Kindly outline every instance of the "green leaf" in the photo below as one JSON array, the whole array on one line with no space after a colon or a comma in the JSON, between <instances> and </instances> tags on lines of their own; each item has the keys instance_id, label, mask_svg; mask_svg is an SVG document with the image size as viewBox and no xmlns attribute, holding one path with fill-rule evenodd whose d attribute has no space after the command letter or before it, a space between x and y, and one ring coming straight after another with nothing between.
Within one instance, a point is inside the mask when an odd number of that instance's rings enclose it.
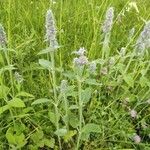
<instances>
[{"instance_id":1,"label":"green leaf","mask_svg":"<svg viewBox=\"0 0 150 150\"><path fill-rule=\"evenodd\" d=\"M102 84L97 82L95 79L87 79L86 78L85 83L89 85L101 86Z\"/></svg>"},{"instance_id":2,"label":"green leaf","mask_svg":"<svg viewBox=\"0 0 150 150\"><path fill-rule=\"evenodd\" d=\"M68 131L66 135L64 137L65 142L68 142L70 139L71 141L71 139L75 134L76 136L77 131L75 130L71 130L69 131Z\"/></svg>"},{"instance_id":3,"label":"green leaf","mask_svg":"<svg viewBox=\"0 0 150 150\"><path fill-rule=\"evenodd\" d=\"M50 119L50 120L54 125L56 121L56 115L52 112L49 111L48 115Z\"/></svg>"},{"instance_id":4,"label":"green leaf","mask_svg":"<svg viewBox=\"0 0 150 150\"><path fill-rule=\"evenodd\" d=\"M150 82L149 81L146 77L142 76L140 79L140 82L139 82L141 86L142 87L146 87L148 85L146 84Z\"/></svg>"},{"instance_id":5,"label":"green leaf","mask_svg":"<svg viewBox=\"0 0 150 150\"><path fill-rule=\"evenodd\" d=\"M8 87L4 85L0 85L0 98L4 98L8 95L9 91L9 88Z\"/></svg>"},{"instance_id":6,"label":"green leaf","mask_svg":"<svg viewBox=\"0 0 150 150\"><path fill-rule=\"evenodd\" d=\"M0 108L0 114L1 114L10 108L8 107L10 106L6 105L1 107Z\"/></svg>"},{"instance_id":7,"label":"green leaf","mask_svg":"<svg viewBox=\"0 0 150 150\"><path fill-rule=\"evenodd\" d=\"M67 72L63 73L64 76L69 78L70 79L75 79L76 77L75 73L74 73L70 71L65 71Z\"/></svg>"},{"instance_id":8,"label":"green leaf","mask_svg":"<svg viewBox=\"0 0 150 150\"><path fill-rule=\"evenodd\" d=\"M49 139L44 139L44 142L45 146L49 147L50 148L54 148L55 144L55 139L53 138Z\"/></svg>"},{"instance_id":9,"label":"green leaf","mask_svg":"<svg viewBox=\"0 0 150 150\"><path fill-rule=\"evenodd\" d=\"M73 128L77 128L79 124L78 116L74 115L76 114L70 113L69 114L69 122L70 124Z\"/></svg>"},{"instance_id":10,"label":"green leaf","mask_svg":"<svg viewBox=\"0 0 150 150\"><path fill-rule=\"evenodd\" d=\"M67 134L67 129L63 128L56 130L55 133L57 136L63 136Z\"/></svg>"},{"instance_id":11,"label":"green leaf","mask_svg":"<svg viewBox=\"0 0 150 150\"><path fill-rule=\"evenodd\" d=\"M50 53L52 50L49 48L42 50L36 55L40 55Z\"/></svg>"},{"instance_id":12,"label":"green leaf","mask_svg":"<svg viewBox=\"0 0 150 150\"><path fill-rule=\"evenodd\" d=\"M86 88L83 92L82 90L81 97L83 102L86 103L90 100L92 93L92 89L90 88Z\"/></svg>"},{"instance_id":13,"label":"green leaf","mask_svg":"<svg viewBox=\"0 0 150 150\"><path fill-rule=\"evenodd\" d=\"M32 139L34 143L39 143L39 140L40 142L43 138L44 134L42 130L38 130L38 131L32 134L31 139Z\"/></svg>"},{"instance_id":14,"label":"green leaf","mask_svg":"<svg viewBox=\"0 0 150 150\"><path fill-rule=\"evenodd\" d=\"M123 78L127 84L131 87L135 86L134 85L134 80L132 75L131 74L127 74L126 76L125 74Z\"/></svg>"},{"instance_id":15,"label":"green leaf","mask_svg":"<svg viewBox=\"0 0 150 150\"><path fill-rule=\"evenodd\" d=\"M69 108L71 110L80 108L76 105L71 105Z\"/></svg>"},{"instance_id":16,"label":"green leaf","mask_svg":"<svg viewBox=\"0 0 150 150\"><path fill-rule=\"evenodd\" d=\"M25 138L25 135L22 133L19 135L16 134L14 135L17 146L19 148L23 147L27 142Z\"/></svg>"},{"instance_id":17,"label":"green leaf","mask_svg":"<svg viewBox=\"0 0 150 150\"><path fill-rule=\"evenodd\" d=\"M13 133L13 129L11 127L7 130L6 134L6 138L8 141L8 143L12 144L16 144L16 141Z\"/></svg>"},{"instance_id":18,"label":"green leaf","mask_svg":"<svg viewBox=\"0 0 150 150\"><path fill-rule=\"evenodd\" d=\"M49 110L48 115L49 117L51 122L55 125L56 125L56 114L50 111ZM60 120L60 114L58 114L59 116L58 115L58 120Z\"/></svg>"},{"instance_id":19,"label":"green leaf","mask_svg":"<svg viewBox=\"0 0 150 150\"><path fill-rule=\"evenodd\" d=\"M39 59L39 64L44 68L50 70L52 69L52 63L50 61L43 59Z\"/></svg>"},{"instance_id":20,"label":"green leaf","mask_svg":"<svg viewBox=\"0 0 150 150\"><path fill-rule=\"evenodd\" d=\"M88 123L90 124L86 124L82 129L82 132L85 133L92 133L90 132L100 133L101 131L101 129L99 125L92 123Z\"/></svg>"},{"instance_id":21,"label":"green leaf","mask_svg":"<svg viewBox=\"0 0 150 150\"><path fill-rule=\"evenodd\" d=\"M40 104L49 103L50 101L50 99L44 98L40 98L42 99L38 99L34 101L31 105L35 105Z\"/></svg>"},{"instance_id":22,"label":"green leaf","mask_svg":"<svg viewBox=\"0 0 150 150\"><path fill-rule=\"evenodd\" d=\"M23 97L27 97L34 98L34 95L30 94L31 93L23 92L24 91L20 92L15 96L17 97L22 96Z\"/></svg>"},{"instance_id":23,"label":"green leaf","mask_svg":"<svg viewBox=\"0 0 150 150\"><path fill-rule=\"evenodd\" d=\"M25 107L25 103L20 99L19 98L16 98L12 99L12 100L8 102L8 105L12 107L16 107L20 108Z\"/></svg>"}]
</instances>

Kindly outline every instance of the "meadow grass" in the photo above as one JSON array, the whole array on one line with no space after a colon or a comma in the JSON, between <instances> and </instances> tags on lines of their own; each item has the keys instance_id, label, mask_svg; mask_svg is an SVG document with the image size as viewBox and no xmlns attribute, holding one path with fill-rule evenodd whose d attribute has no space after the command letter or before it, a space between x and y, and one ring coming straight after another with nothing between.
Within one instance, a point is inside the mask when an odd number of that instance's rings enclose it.
<instances>
[{"instance_id":1,"label":"meadow grass","mask_svg":"<svg viewBox=\"0 0 150 150\"><path fill-rule=\"evenodd\" d=\"M48 0L0 0L0 22L4 28L7 38L7 43L6 47L0 47L0 145L0 149L27 149L31 150L46 149L61 149L76 150L81 149L85 150L102 149L129 149L150 150L150 55L148 47L143 53L137 54L135 45L140 34L148 20L150 20L150 4L148 0L139 0L136 2L129 0L60 0L56 1ZM48 9L52 10L55 20L57 31L57 40L60 47L56 52L51 50L51 44L45 41L46 30L45 27L45 17ZM106 12L110 7L114 7L114 15L112 28L108 34L104 34L102 30ZM135 32L133 34L129 31L134 28Z\"/></svg>"}]
</instances>

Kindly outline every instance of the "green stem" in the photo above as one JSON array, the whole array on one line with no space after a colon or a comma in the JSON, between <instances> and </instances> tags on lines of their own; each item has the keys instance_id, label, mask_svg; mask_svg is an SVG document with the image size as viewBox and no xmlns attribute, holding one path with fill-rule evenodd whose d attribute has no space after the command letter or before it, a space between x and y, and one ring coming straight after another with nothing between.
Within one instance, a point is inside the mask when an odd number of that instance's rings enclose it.
<instances>
[{"instance_id":1,"label":"green stem","mask_svg":"<svg viewBox=\"0 0 150 150\"><path fill-rule=\"evenodd\" d=\"M53 87L54 99L55 103L55 107L56 121L56 130L60 129L59 128L59 120L58 105L57 93L56 86L56 80L55 65L54 52L53 51L51 52L50 53L52 65L52 73ZM61 147L61 143L60 138L58 135L59 149L61 150L62 148Z\"/></svg>"},{"instance_id":2,"label":"green stem","mask_svg":"<svg viewBox=\"0 0 150 150\"><path fill-rule=\"evenodd\" d=\"M65 110L66 118L65 122L67 130L68 131L69 131L68 118L69 118L68 115L69 117L68 112L68 102L65 94L64 92L63 96L65 104Z\"/></svg>"},{"instance_id":3,"label":"green stem","mask_svg":"<svg viewBox=\"0 0 150 150\"><path fill-rule=\"evenodd\" d=\"M14 88L13 77L12 72L13 71L9 70L10 79L12 92L13 98L14 96L15 91L14 93ZM4 52L7 63L8 66L10 66L10 62L7 50Z\"/></svg>"},{"instance_id":4,"label":"green stem","mask_svg":"<svg viewBox=\"0 0 150 150\"><path fill-rule=\"evenodd\" d=\"M81 82L78 78L78 90L79 104L79 133L78 137L77 142L76 150L78 150L80 145L81 134L82 128L82 115L83 117L82 112L82 102L81 93L82 89Z\"/></svg>"},{"instance_id":5,"label":"green stem","mask_svg":"<svg viewBox=\"0 0 150 150\"><path fill-rule=\"evenodd\" d=\"M11 116L13 123L14 129L15 127L15 122L13 113L10 107L9 108L10 116ZM6 96L4 94L4 100L8 106L8 101ZM3 81L1 79L1 84L3 87ZM4 93L4 92L3 91L3 93Z\"/></svg>"}]
</instances>

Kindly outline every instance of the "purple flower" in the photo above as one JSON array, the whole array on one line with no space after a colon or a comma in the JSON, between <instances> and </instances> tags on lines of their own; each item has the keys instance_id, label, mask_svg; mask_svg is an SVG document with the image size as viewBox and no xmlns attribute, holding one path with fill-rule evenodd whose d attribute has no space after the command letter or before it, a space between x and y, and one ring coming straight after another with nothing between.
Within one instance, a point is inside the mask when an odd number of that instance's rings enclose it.
<instances>
[{"instance_id":1,"label":"purple flower","mask_svg":"<svg viewBox=\"0 0 150 150\"><path fill-rule=\"evenodd\" d=\"M78 51L74 51L73 53L79 55L79 56L83 56L84 55L86 51L84 47L80 48Z\"/></svg>"},{"instance_id":2,"label":"purple flower","mask_svg":"<svg viewBox=\"0 0 150 150\"><path fill-rule=\"evenodd\" d=\"M83 66L87 64L88 62L88 58L85 56L81 56L78 58L74 58L74 64L78 66Z\"/></svg>"},{"instance_id":3,"label":"purple flower","mask_svg":"<svg viewBox=\"0 0 150 150\"><path fill-rule=\"evenodd\" d=\"M139 36L139 37L136 42L136 46L135 46L137 54L143 54L143 53L145 50L146 49L150 48L150 43L149 45L150 39L150 21L148 21L144 27L144 28L140 35Z\"/></svg>"},{"instance_id":4,"label":"purple flower","mask_svg":"<svg viewBox=\"0 0 150 150\"><path fill-rule=\"evenodd\" d=\"M78 57L74 58L74 59L73 63L77 66L83 66L87 64L88 64L88 58L83 54L86 52L85 48L80 48L79 50L74 52L76 54L80 56L77 58Z\"/></svg>"},{"instance_id":5,"label":"purple flower","mask_svg":"<svg viewBox=\"0 0 150 150\"><path fill-rule=\"evenodd\" d=\"M7 43L7 41L6 34L2 25L0 23L0 45L1 47L5 47Z\"/></svg>"},{"instance_id":6,"label":"purple flower","mask_svg":"<svg viewBox=\"0 0 150 150\"><path fill-rule=\"evenodd\" d=\"M105 34L110 32L112 28L114 15L114 9L115 8L111 7L107 10L105 20L103 24L102 29L103 33L105 33Z\"/></svg>"},{"instance_id":7,"label":"purple flower","mask_svg":"<svg viewBox=\"0 0 150 150\"><path fill-rule=\"evenodd\" d=\"M51 10L48 10L46 16L46 40L50 45L53 49L59 48L58 47L58 43L56 37L56 32L57 34L55 22L53 14Z\"/></svg>"}]
</instances>

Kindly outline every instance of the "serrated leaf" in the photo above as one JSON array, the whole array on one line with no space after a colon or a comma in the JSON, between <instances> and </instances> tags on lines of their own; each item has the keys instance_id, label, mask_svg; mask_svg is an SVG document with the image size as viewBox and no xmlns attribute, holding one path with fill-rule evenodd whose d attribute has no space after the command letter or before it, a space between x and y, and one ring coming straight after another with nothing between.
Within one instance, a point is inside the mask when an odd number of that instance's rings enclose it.
<instances>
[{"instance_id":1,"label":"serrated leaf","mask_svg":"<svg viewBox=\"0 0 150 150\"><path fill-rule=\"evenodd\" d=\"M49 117L51 122L55 125L56 125L56 114L50 111L49 110L48 115ZM58 120L60 120L60 114L58 114L59 116L58 115Z\"/></svg>"},{"instance_id":2,"label":"serrated leaf","mask_svg":"<svg viewBox=\"0 0 150 150\"><path fill-rule=\"evenodd\" d=\"M11 107L16 107L20 108L25 107L25 103L20 99L19 98L16 98L12 99L12 100L8 102L8 105Z\"/></svg>"},{"instance_id":3,"label":"serrated leaf","mask_svg":"<svg viewBox=\"0 0 150 150\"><path fill-rule=\"evenodd\" d=\"M45 146L49 147L50 148L54 148L55 144L55 139L53 138L49 139L44 139L44 142Z\"/></svg>"},{"instance_id":4,"label":"serrated leaf","mask_svg":"<svg viewBox=\"0 0 150 150\"><path fill-rule=\"evenodd\" d=\"M92 89L90 88L86 88L86 89L82 91L81 96L82 101L85 103L86 103L90 100L92 92Z\"/></svg>"},{"instance_id":5,"label":"serrated leaf","mask_svg":"<svg viewBox=\"0 0 150 150\"><path fill-rule=\"evenodd\" d=\"M76 114L70 113L69 116L69 123L73 128L77 128L79 124L78 116L74 115Z\"/></svg>"},{"instance_id":6,"label":"serrated leaf","mask_svg":"<svg viewBox=\"0 0 150 150\"><path fill-rule=\"evenodd\" d=\"M85 82L86 84L91 85L101 86L103 84L98 83L95 79L86 79Z\"/></svg>"},{"instance_id":7,"label":"serrated leaf","mask_svg":"<svg viewBox=\"0 0 150 150\"><path fill-rule=\"evenodd\" d=\"M50 101L50 99L44 98L40 98L42 99L38 99L34 101L31 105L35 105L40 104L49 103Z\"/></svg>"},{"instance_id":8,"label":"serrated leaf","mask_svg":"<svg viewBox=\"0 0 150 150\"><path fill-rule=\"evenodd\" d=\"M44 134L42 130L38 130L38 131L32 134L31 138L35 144L36 143L37 143L43 139Z\"/></svg>"},{"instance_id":9,"label":"serrated leaf","mask_svg":"<svg viewBox=\"0 0 150 150\"><path fill-rule=\"evenodd\" d=\"M0 108L0 114L1 114L10 108L8 107L10 106L6 105L1 107Z\"/></svg>"},{"instance_id":10,"label":"serrated leaf","mask_svg":"<svg viewBox=\"0 0 150 150\"><path fill-rule=\"evenodd\" d=\"M46 69L51 70L52 66L52 63L50 61L43 59L39 59L39 63L42 67Z\"/></svg>"},{"instance_id":11,"label":"serrated leaf","mask_svg":"<svg viewBox=\"0 0 150 150\"><path fill-rule=\"evenodd\" d=\"M67 133L67 129L63 128L56 130L55 133L57 136L65 136Z\"/></svg>"},{"instance_id":12,"label":"serrated leaf","mask_svg":"<svg viewBox=\"0 0 150 150\"><path fill-rule=\"evenodd\" d=\"M139 82L141 86L142 87L144 87L148 85L146 84L150 82L149 81L146 77L142 76L140 79L140 82Z\"/></svg>"},{"instance_id":13,"label":"serrated leaf","mask_svg":"<svg viewBox=\"0 0 150 150\"><path fill-rule=\"evenodd\" d=\"M85 133L92 133L90 132L100 133L101 131L101 129L99 125L93 123L89 123L87 124L82 128L82 132Z\"/></svg>"},{"instance_id":14,"label":"serrated leaf","mask_svg":"<svg viewBox=\"0 0 150 150\"><path fill-rule=\"evenodd\" d=\"M123 78L126 83L131 87L135 86L134 85L134 80L131 74L127 74L129 75L124 75L124 77Z\"/></svg>"},{"instance_id":15,"label":"serrated leaf","mask_svg":"<svg viewBox=\"0 0 150 150\"><path fill-rule=\"evenodd\" d=\"M76 76L75 73L74 73L70 71L65 71L67 72L63 73L64 76L69 78L70 79L75 79Z\"/></svg>"}]
</instances>

